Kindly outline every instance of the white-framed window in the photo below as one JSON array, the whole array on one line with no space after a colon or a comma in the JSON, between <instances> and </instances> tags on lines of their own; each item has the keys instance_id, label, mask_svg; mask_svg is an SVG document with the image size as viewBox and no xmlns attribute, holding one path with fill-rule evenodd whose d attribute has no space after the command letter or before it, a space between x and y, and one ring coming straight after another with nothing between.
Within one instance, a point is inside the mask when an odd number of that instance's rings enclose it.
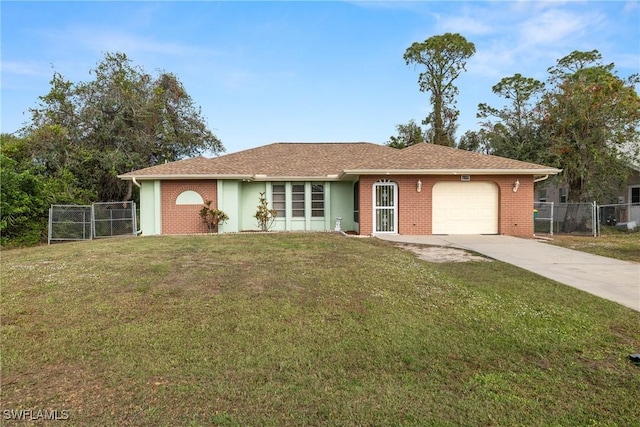
<instances>
[{"instance_id":1,"label":"white-framed window","mask_svg":"<svg viewBox=\"0 0 640 427\"><path fill-rule=\"evenodd\" d=\"M273 209L277 210L277 217L282 218L286 217L286 188L285 184L272 184L272 203Z\"/></svg>"},{"instance_id":2,"label":"white-framed window","mask_svg":"<svg viewBox=\"0 0 640 427\"><path fill-rule=\"evenodd\" d=\"M324 189L324 184L312 183L311 186L311 217L324 217L325 215Z\"/></svg>"},{"instance_id":3,"label":"white-framed window","mask_svg":"<svg viewBox=\"0 0 640 427\"><path fill-rule=\"evenodd\" d=\"M567 203L568 195L568 190L566 187L562 187L561 189L560 187L560 203Z\"/></svg>"},{"instance_id":4,"label":"white-framed window","mask_svg":"<svg viewBox=\"0 0 640 427\"><path fill-rule=\"evenodd\" d=\"M304 183L302 184L292 184L292 217L305 217L305 187Z\"/></svg>"},{"instance_id":5,"label":"white-framed window","mask_svg":"<svg viewBox=\"0 0 640 427\"><path fill-rule=\"evenodd\" d=\"M180 193L176 199L176 205L201 205L205 203L201 195L195 191L191 190L186 190Z\"/></svg>"}]
</instances>

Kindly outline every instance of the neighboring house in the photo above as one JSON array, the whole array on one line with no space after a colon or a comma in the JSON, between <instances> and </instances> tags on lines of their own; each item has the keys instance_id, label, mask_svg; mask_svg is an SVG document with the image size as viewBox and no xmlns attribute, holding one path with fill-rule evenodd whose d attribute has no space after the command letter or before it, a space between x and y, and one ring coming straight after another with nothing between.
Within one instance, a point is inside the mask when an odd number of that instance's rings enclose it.
<instances>
[{"instance_id":1,"label":"neighboring house","mask_svg":"<svg viewBox=\"0 0 640 427\"><path fill-rule=\"evenodd\" d=\"M597 200L596 202L600 204L629 204L640 206L640 168L632 170L623 188L615 193L612 200ZM535 193L535 201L540 202L568 203L568 186L559 186L551 184L539 186Z\"/></svg>"},{"instance_id":2,"label":"neighboring house","mask_svg":"<svg viewBox=\"0 0 640 427\"><path fill-rule=\"evenodd\" d=\"M609 200L594 200L599 205L627 205L627 208L620 210L615 214L617 221L625 222L633 220L640 221L640 159L637 163L629 163L630 173L622 189L619 190L613 194L613 199ZM537 186L535 193L535 202L567 203L568 190L568 186L561 186L551 183ZM606 217L601 219L605 221Z\"/></svg>"},{"instance_id":3,"label":"neighboring house","mask_svg":"<svg viewBox=\"0 0 640 427\"><path fill-rule=\"evenodd\" d=\"M555 168L431 144L421 143L401 150L371 143L276 143L209 159L202 157L183 160L134 171L118 176L140 186L141 230L144 235L204 233L208 231L198 214L205 201L212 200L214 206L226 212L231 219L219 228L219 233L258 230L255 214L261 192L265 193L270 206L279 212L272 230L311 231L330 231L336 229L336 219L340 218L340 229L366 235L389 233L412 235L447 234L500 234L528 237L533 236L533 218L534 182L561 171Z\"/></svg>"}]
</instances>

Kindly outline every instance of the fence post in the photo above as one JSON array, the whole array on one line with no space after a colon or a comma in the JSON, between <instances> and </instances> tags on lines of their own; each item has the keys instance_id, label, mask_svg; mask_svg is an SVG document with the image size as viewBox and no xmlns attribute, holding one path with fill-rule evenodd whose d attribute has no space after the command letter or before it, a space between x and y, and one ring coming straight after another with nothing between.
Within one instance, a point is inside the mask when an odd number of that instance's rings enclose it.
<instances>
[{"instance_id":1,"label":"fence post","mask_svg":"<svg viewBox=\"0 0 640 427\"><path fill-rule=\"evenodd\" d=\"M554 202L551 202L550 213L550 235L553 236L553 231L554 217L555 219L554 212Z\"/></svg>"},{"instance_id":2,"label":"fence post","mask_svg":"<svg viewBox=\"0 0 640 427\"><path fill-rule=\"evenodd\" d=\"M49 215L48 232L48 243L50 246L51 241L52 227L52 208L50 205L49 211Z\"/></svg>"},{"instance_id":3,"label":"fence post","mask_svg":"<svg viewBox=\"0 0 640 427\"><path fill-rule=\"evenodd\" d=\"M592 225L593 235L594 237L598 237L597 228L597 204L595 200L594 200L592 204Z\"/></svg>"},{"instance_id":4,"label":"fence post","mask_svg":"<svg viewBox=\"0 0 640 427\"><path fill-rule=\"evenodd\" d=\"M91 233L90 239L92 240L96 234L95 229L95 215L94 204L92 203L90 208L91 216L91 223L90 227Z\"/></svg>"}]
</instances>

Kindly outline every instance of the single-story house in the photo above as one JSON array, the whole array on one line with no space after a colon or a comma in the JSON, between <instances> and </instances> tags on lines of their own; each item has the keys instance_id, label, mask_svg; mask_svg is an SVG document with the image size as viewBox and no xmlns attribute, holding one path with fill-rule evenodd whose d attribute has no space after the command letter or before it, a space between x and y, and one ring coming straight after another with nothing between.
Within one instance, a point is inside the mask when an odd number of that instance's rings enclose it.
<instances>
[{"instance_id":1,"label":"single-story house","mask_svg":"<svg viewBox=\"0 0 640 427\"><path fill-rule=\"evenodd\" d=\"M527 237L533 237L534 183L561 171L556 168L426 143L398 149L371 143L276 143L213 158L197 157L154 166L120 175L122 180L130 180L140 187L140 229L144 235L206 233L207 227L198 215L203 203L210 200L213 206L227 213L229 220L218 229L220 233L258 230L258 225L255 219L260 193L264 192L270 208L277 210L277 217L272 229L284 231L330 231L338 229L363 235L390 233L411 235L450 234L500 234Z\"/></svg>"}]
</instances>

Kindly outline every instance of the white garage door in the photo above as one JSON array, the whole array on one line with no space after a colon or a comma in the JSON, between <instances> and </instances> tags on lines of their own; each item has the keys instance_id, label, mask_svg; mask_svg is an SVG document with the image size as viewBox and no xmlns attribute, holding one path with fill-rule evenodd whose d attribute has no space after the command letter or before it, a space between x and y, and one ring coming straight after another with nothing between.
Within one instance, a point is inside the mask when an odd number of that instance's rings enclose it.
<instances>
[{"instance_id":1,"label":"white garage door","mask_svg":"<svg viewBox=\"0 0 640 427\"><path fill-rule=\"evenodd\" d=\"M494 183L484 182L441 182L434 185L432 195L433 206L432 211L432 234L498 234L498 188Z\"/></svg>"}]
</instances>

